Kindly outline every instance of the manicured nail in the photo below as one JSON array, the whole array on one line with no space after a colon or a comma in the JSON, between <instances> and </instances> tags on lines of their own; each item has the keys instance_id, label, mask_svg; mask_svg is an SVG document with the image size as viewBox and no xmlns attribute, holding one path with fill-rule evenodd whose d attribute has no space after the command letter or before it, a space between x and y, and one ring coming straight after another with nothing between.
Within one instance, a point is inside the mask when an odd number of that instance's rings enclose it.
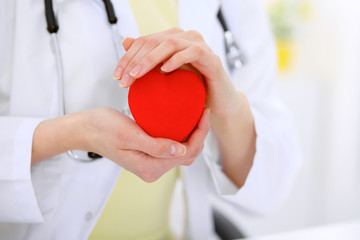
<instances>
[{"instance_id":1,"label":"manicured nail","mask_svg":"<svg viewBox=\"0 0 360 240\"><path fill-rule=\"evenodd\" d=\"M161 71L165 72L168 72L170 68L170 64L166 63L162 65L161 70Z\"/></svg>"},{"instance_id":2,"label":"manicured nail","mask_svg":"<svg viewBox=\"0 0 360 240\"><path fill-rule=\"evenodd\" d=\"M176 156L184 156L186 153L186 147L184 145L180 144L172 144L171 147L171 155Z\"/></svg>"},{"instance_id":3,"label":"manicured nail","mask_svg":"<svg viewBox=\"0 0 360 240\"><path fill-rule=\"evenodd\" d=\"M116 68L115 73L114 71L113 79L118 80L121 78L122 70L123 72L122 68L118 67L120 68Z\"/></svg>"},{"instance_id":4,"label":"manicured nail","mask_svg":"<svg viewBox=\"0 0 360 240\"><path fill-rule=\"evenodd\" d=\"M136 78L138 74L139 74L141 70L141 66L139 65L138 65L130 72L130 76L134 78Z\"/></svg>"},{"instance_id":5,"label":"manicured nail","mask_svg":"<svg viewBox=\"0 0 360 240\"><path fill-rule=\"evenodd\" d=\"M120 81L119 85L121 86L119 87L123 87L123 88L128 86L129 85L131 80L128 74L124 74L121 80Z\"/></svg>"}]
</instances>

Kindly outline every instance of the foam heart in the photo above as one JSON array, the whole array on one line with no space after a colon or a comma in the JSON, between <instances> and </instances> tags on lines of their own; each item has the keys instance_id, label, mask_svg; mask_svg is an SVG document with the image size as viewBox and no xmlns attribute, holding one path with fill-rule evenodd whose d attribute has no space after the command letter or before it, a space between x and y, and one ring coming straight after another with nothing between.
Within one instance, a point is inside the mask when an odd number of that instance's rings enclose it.
<instances>
[{"instance_id":1,"label":"foam heart","mask_svg":"<svg viewBox=\"0 0 360 240\"><path fill-rule=\"evenodd\" d=\"M156 137L166 138L181 142L190 134L198 122L202 114L206 97L205 88L200 78L193 72L186 70L178 70L168 74L161 73L159 69L155 68L142 77L136 80L130 88L128 98L129 108L136 122L145 132L151 136Z\"/></svg>"}]
</instances>

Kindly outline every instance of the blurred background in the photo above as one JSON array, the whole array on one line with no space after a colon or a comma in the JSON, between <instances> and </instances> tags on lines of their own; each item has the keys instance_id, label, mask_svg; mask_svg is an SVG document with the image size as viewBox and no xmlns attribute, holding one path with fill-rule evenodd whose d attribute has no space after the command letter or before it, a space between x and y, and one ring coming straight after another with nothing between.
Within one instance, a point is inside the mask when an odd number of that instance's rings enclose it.
<instances>
[{"instance_id":1,"label":"blurred background","mask_svg":"<svg viewBox=\"0 0 360 240\"><path fill-rule=\"evenodd\" d=\"M360 219L360 41L360 0L263 0L267 10L277 44L279 59L278 90L283 100L295 118L302 146L304 158L304 164L290 196L284 206L272 215L264 218L242 218L238 221L246 233L251 236L255 236L353 220Z\"/></svg>"}]
</instances>

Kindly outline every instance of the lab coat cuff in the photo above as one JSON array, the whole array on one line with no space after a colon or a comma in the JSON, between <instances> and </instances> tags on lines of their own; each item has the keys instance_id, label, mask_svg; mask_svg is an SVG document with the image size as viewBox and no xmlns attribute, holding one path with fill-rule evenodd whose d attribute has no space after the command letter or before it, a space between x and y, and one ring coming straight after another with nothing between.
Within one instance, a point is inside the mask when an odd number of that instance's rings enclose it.
<instances>
[{"instance_id":1,"label":"lab coat cuff","mask_svg":"<svg viewBox=\"0 0 360 240\"><path fill-rule=\"evenodd\" d=\"M291 138L288 139L280 133L279 126L274 128L269 122L264 115L252 108L255 121L255 127L257 135L256 146L256 151L252 167L244 185L234 196L224 196L224 198L248 210L251 215L267 215L273 213L281 204L285 199L291 189L291 185L296 174L297 164L293 163L300 162L293 156L299 153L299 152ZM287 134L295 135L286 124L281 126ZM293 165L290 168L289 161L291 160ZM285 146L291 146L289 149L285 149Z\"/></svg>"},{"instance_id":2,"label":"lab coat cuff","mask_svg":"<svg viewBox=\"0 0 360 240\"><path fill-rule=\"evenodd\" d=\"M211 176L216 192L219 196L228 195L233 195L238 191L238 187L228 178L222 170L221 157L217 139L213 131L211 129L205 141L205 145L203 153L204 160L206 164L210 171Z\"/></svg>"},{"instance_id":3,"label":"lab coat cuff","mask_svg":"<svg viewBox=\"0 0 360 240\"><path fill-rule=\"evenodd\" d=\"M205 160L210 170L213 182L216 192L219 196L233 195L236 194L239 189L227 176L222 170L222 166L217 162L215 162L211 160L207 157L205 157Z\"/></svg>"},{"instance_id":4,"label":"lab coat cuff","mask_svg":"<svg viewBox=\"0 0 360 240\"><path fill-rule=\"evenodd\" d=\"M22 222L43 222L43 217L39 207L33 186L31 178L31 173L30 169L31 165L32 145L33 135L36 128L40 122L44 120L44 119L33 118L24 120L19 127L15 137L14 150L13 172L14 182L14 188L19 208L20 213L22 217Z\"/></svg>"}]
</instances>

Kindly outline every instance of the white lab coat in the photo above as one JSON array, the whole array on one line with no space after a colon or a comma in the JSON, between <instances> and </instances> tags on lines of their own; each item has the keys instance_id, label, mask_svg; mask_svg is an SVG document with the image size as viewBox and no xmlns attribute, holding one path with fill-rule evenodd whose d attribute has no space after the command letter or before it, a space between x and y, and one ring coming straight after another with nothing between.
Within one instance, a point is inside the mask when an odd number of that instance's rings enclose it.
<instances>
[{"instance_id":1,"label":"white lab coat","mask_svg":"<svg viewBox=\"0 0 360 240\"><path fill-rule=\"evenodd\" d=\"M0 154L0 239L43 239L86 239L91 232L121 171L121 167L106 159L87 164L79 163L62 154L32 166L30 164L33 131L41 121L56 116L58 108L56 67L45 22L43 0L7 1L2 0L0 7ZM234 85L248 97L255 120L257 136L257 148L254 164L244 187L238 190L221 171L220 158L214 136L209 134L203 152L191 167L182 167L182 176L185 188L189 239L210 239L213 230L210 209L209 194L214 193L224 200L234 203L239 214L265 214L276 208L284 199L289 190L300 162L300 157L293 122L277 97L274 87L276 61L273 41L265 15L259 0L225 0L223 4L223 11L230 27L248 58L248 65L231 75ZM117 61L102 0L53 0L60 27L58 35L63 59L65 103L67 113L104 106L110 106L121 111L126 108L126 96L111 77ZM220 4L215 0L179 0L180 25L184 30L194 29L200 31L211 48L224 60L223 33L216 16ZM134 19L126 0L112 0L118 19L119 32L124 36L137 37L138 33Z\"/></svg>"}]
</instances>

